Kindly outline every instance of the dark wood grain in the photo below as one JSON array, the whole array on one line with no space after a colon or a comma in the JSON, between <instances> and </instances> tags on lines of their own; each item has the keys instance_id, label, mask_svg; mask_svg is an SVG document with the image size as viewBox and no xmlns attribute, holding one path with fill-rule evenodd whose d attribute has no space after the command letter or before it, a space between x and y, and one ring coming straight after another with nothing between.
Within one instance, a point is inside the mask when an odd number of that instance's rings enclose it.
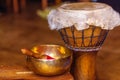
<instances>
[{"instance_id":1,"label":"dark wood grain","mask_svg":"<svg viewBox=\"0 0 120 80\"><path fill-rule=\"evenodd\" d=\"M95 74L96 70L95 72L96 68L96 65L95 67L96 63L96 56L97 52L83 52L77 51L79 52L75 52L74 55L74 62L72 66L72 71L71 71L73 75L75 80L96 80L96 72Z\"/></svg>"}]
</instances>

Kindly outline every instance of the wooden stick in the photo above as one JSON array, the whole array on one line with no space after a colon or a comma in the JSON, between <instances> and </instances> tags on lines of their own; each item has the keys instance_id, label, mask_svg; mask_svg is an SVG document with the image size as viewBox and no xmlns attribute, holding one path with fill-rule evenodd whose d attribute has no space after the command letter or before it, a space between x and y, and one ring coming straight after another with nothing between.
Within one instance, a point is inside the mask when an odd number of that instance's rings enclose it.
<instances>
[{"instance_id":1,"label":"wooden stick","mask_svg":"<svg viewBox=\"0 0 120 80\"><path fill-rule=\"evenodd\" d=\"M41 3L42 7L43 10L47 8L48 5L48 1L47 3L48 0L41 0L42 5Z\"/></svg>"},{"instance_id":2,"label":"wooden stick","mask_svg":"<svg viewBox=\"0 0 120 80\"><path fill-rule=\"evenodd\" d=\"M61 0L55 0L55 3L56 5L61 3Z\"/></svg>"},{"instance_id":3,"label":"wooden stick","mask_svg":"<svg viewBox=\"0 0 120 80\"><path fill-rule=\"evenodd\" d=\"M18 0L13 0L13 5L14 13L18 13L19 11L19 9Z\"/></svg>"},{"instance_id":4,"label":"wooden stick","mask_svg":"<svg viewBox=\"0 0 120 80\"><path fill-rule=\"evenodd\" d=\"M36 53L34 53L30 50L26 49L21 49L21 52L26 55L31 56L36 58L40 58L40 55Z\"/></svg>"},{"instance_id":5,"label":"wooden stick","mask_svg":"<svg viewBox=\"0 0 120 80\"><path fill-rule=\"evenodd\" d=\"M20 1L21 5L21 9L25 9L26 7L26 0L22 0Z\"/></svg>"},{"instance_id":6,"label":"wooden stick","mask_svg":"<svg viewBox=\"0 0 120 80\"><path fill-rule=\"evenodd\" d=\"M34 57L34 58L41 59L53 59L55 58L48 56L50 55L41 54L35 53L28 49L24 49L26 48L22 49L21 50L22 54L23 54Z\"/></svg>"}]
</instances>

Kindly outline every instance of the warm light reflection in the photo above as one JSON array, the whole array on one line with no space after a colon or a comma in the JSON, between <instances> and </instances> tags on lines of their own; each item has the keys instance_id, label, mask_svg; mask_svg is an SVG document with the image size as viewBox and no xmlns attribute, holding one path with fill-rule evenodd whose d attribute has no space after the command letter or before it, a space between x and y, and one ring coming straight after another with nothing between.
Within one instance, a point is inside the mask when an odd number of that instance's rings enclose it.
<instances>
[{"instance_id":1,"label":"warm light reflection","mask_svg":"<svg viewBox=\"0 0 120 80\"><path fill-rule=\"evenodd\" d=\"M65 54L65 48L61 47L59 47L58 50L59 50L61 54Z\"/></svg>"},{"instance_id":2,"label":"warm light reflection","mask_svg":"<svg viewBox=\"0 0 120 80\"><path fill-rule=\"evenodd\" d=\"M38 48L37 47L33 47L31 50L35 53L39 53L38 50Z\"/></svg>"}]
</instances>

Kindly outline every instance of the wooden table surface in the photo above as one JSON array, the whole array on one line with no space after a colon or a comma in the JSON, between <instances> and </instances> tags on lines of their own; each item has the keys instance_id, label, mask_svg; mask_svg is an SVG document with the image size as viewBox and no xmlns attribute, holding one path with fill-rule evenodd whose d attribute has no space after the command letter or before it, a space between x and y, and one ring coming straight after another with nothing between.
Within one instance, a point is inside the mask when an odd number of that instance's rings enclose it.
<instances>
[{"instance_id":1,"label":"wooden table surface","mask_svg":"<svg viewBox=\"0 0 120 80\"><path fill-rule=\"evenodd\" d=\"M29 70L26 66L15 65L9 66L11 65L7 66L9 65L0 65L0 79L7 80L9 80L14 79L15 80L15 79L19 80L17 79L22 80L67 80L65 79L69 80L73 80L73 79L72 75L68 72L61 75L49 77L45 77L43 76L37 75L33 72Z\"/></svg>"}]
</instances>

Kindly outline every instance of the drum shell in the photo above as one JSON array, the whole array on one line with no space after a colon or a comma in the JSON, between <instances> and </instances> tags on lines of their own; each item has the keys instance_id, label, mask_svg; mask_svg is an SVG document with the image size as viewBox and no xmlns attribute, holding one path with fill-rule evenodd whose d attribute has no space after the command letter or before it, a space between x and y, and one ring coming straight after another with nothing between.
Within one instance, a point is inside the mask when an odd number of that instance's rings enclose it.
<instances>
[{"instance_id":1,"label":"drum shell","mask_svg":"<svg viewBox=\"0 0 120 80\"><path fill-rule=\"evenodd\" d=\"M67 47L72 49L75 50L85 51L84 50L86 51L86 49L89 50L98 50L100 48L104 41L107 35L108 31L108 30L101 29L100 27L92 26L91 26L87 29L81 30L77 30L73 25L72 27L64 28L59 30L60 34L61 34L62 38L64 41Z\"/></svg>"}]
</instances>

